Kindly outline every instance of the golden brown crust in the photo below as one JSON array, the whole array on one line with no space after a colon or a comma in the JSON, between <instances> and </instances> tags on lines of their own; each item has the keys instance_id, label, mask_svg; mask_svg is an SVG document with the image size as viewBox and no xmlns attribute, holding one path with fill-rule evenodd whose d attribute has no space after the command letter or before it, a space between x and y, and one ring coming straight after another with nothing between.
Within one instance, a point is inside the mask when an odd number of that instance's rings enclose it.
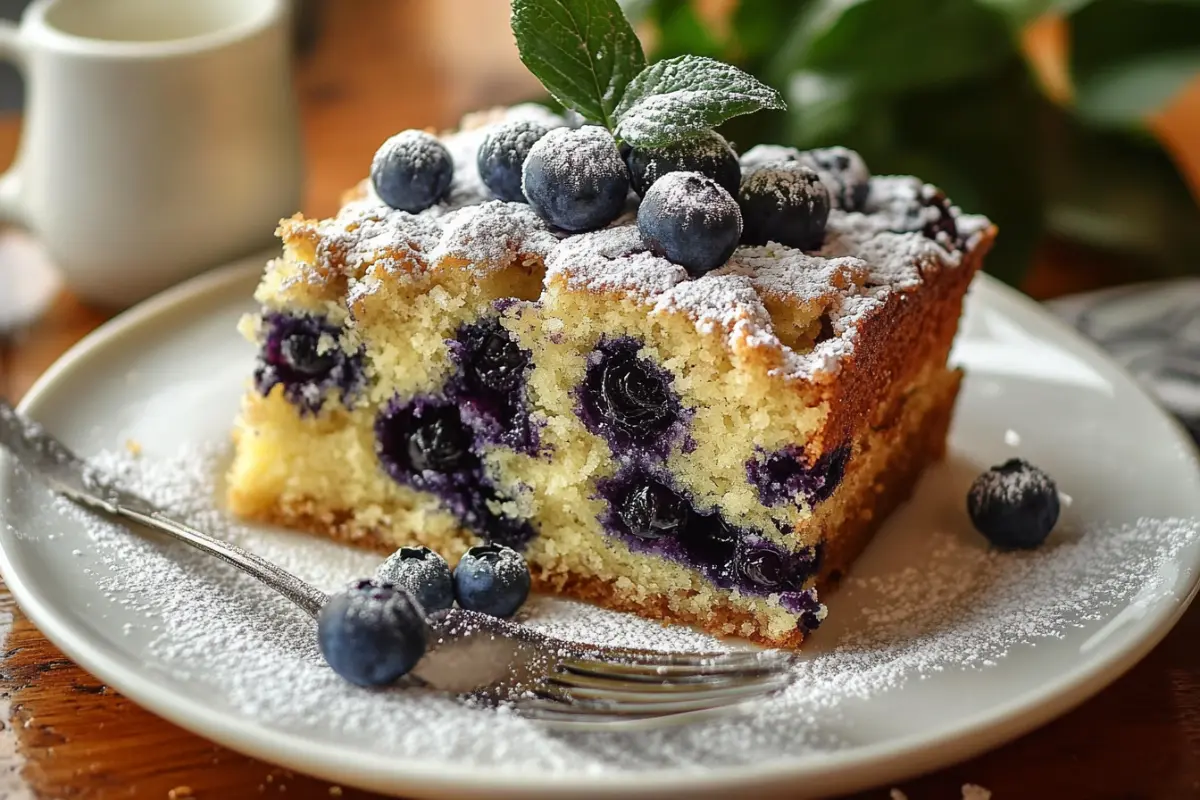
<instances>
[{"instance_id":1,"label":"golden brown crust","mask_svg":"<svg viewBox=\"0 0 1200 800\"><path fill-rule=\"evenodd\" d=\"M881 309L859 324L855 350L844 362L835 379L821 387L821 394L830 409L830 415L822 431L807 444L807 453L813 459L855 437L857 432L872 422L872 416L888 406L887 400L898 388L910 385L920 371L930 364L944 364L956 334L964 296L972 279L994 241L996 228L988 227L972 249L964 254L963 263L953 268L941 267L935 275L929 275L915 291L893 292Z\"/></svg>"},{"instance_id":2,"label":"golden brown crust","mask_svg":"<svg viewBox=\"0 0 1200 800\"><path fill-rule=\"evenodd\" d=\"M898 427L895 443L888 448L890 453L882 472L889 479L884 483L875 483L874 491L861 493L857 504L848 509L848 521L842 524L836 534L827 539L824 560L818 579L819 591L835 586L893 511L909 498L925 467L942 459L945 453L946 441L962 373L954 373L957 377L945 400L933 406L913 431L901 431Z\"/></svg>"}]
</instances>

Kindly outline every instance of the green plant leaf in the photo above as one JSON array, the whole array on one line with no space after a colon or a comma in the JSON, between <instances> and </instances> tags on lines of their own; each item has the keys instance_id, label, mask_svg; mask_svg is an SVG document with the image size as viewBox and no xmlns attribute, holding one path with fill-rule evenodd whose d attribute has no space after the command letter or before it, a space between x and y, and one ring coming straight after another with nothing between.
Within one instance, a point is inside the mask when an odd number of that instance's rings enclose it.
<instances>
[{"instance_id":1,"label":"green plant leaf","mask_svg":"<svg viewBox=\"0 0 1200 800\"><path fill-rule=\"evenodd\" d=\"M777 52L788 39L798 17L810 4L812 0L740 0L732 13L731 22L733 39L738 51L736 55L738 60L750 67L762 64Z\"/></svg>"},{"instance_id":2,"label":"green plant leaf","mask_svg":"<svg viewBox=\"0 0 1200 800\"><path fill-rule=\"evenodd\" d=\"M723 59L724 46L704 23L689 0L660 0L655 3L650 15L657 30L658 36L652 54L652 60L656 61L686 55L694 55Z\"/></svg>"},{"instance_id":3,"label":"green plant leaf","mask_svg":"<svg viewBox=\"0 0 1200 800\"><path fill-rule=\"evenodd\" d=\"M522 61L560 103L578 112L588 120L600 123L612 130L615 125L615 111L630 81L645 68L645 59L640 42L616 0L512 0L511 25Z\"/></svg>"},{"instance_id":4,"label":"green plant leaf","mask_svg":"<svg viewBox=\"0 0 1200 800\"><path fill-rule=\"evenodd\" d=\"M881 94L949 85L996 69L1008 59L1015 48L1008 24L997 11L974 0L818 0L808 6L797 21L792 37L781 49L767 74L770 81L780 86L795 70L808 70L829 75L840 75L854 81L860 93Z\"/></svg>"},{"instance_id":5,"label":"green plant leaf","mask_svg":"<svg viewBox=\"0 0 1200 800\"><path fill-rule=\"evenodd\" d=\"M697 135L733 117L765 109L784 109L785 105L779 93L736 67L707 58L685 56L659 62L646 69L631 82L617 111L616 135L634 146L653 147Z\"/></svg>"},{"instance_id":6,"label":"green plant leaf","mask_svg":"<svg viewBox=\"0 0 1200 800\"><path fill-rule=\"evenodd\" d=\"M1070 67L1076 91L1074 107L1081 117L1101 126L1138 127L1152 114L1164 107L1183 86L1200 74L1200 3L1186 0L1095 0L1070 17L1072 40Z\"/></svg>"}]
</instances>

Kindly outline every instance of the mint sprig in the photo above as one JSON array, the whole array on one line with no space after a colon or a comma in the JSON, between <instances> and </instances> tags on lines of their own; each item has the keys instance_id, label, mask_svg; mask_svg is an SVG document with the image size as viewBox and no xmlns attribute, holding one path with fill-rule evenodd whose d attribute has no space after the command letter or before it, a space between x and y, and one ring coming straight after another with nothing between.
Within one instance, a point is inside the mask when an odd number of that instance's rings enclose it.
<instances>
[{"instance_id":1,"label":"mint sprig","mask_svg":"<svg viewBox=\"0 0 1200 800\"><path fill-rule=\"evenodd\" d=\"M766 109L786 108L779 93L737 68L709 58L682 56L647 67L641 45L616 0L512 0L512 27L522 61L561 104L580 113L586 120L602 124L621 140L638 147L659 147L700 134L735 116Z\"/></svg>"},{"instance_id":2,"label":"mint sprig","mask_svg":"<svg viewBox=\"0 0 1200 800\"><path fill-rule=\"evenodd\" d=\"M616 113L618 121L615 132L619 138L635 146L655 147L698 135L733 117L766 109L782 109L786 107L779 93L736 67L707 57L682 56L653 64L637 75L626 89Z\"/></svg>"},{"instance_id":3,"label":"mint sprig","mask_svg":"<svg viewBox=\"0 0 1200 800\"><path fill-rule=\"evenodd\" d=\"M637 36L615 0L513 0L511 23L522 61L557 101L591 121L599 123L612 130L616 123L614 113L629 82L645 68L645 57Z\"/></svg>"}]
</instances>

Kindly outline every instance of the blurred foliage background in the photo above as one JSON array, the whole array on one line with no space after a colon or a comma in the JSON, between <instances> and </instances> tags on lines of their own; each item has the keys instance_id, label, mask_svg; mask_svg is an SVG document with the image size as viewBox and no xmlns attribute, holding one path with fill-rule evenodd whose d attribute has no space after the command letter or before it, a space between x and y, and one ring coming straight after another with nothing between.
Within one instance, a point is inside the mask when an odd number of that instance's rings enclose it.
<instances>
[{"instance_id":1,"label":"blurred foliage background","mask_svg":"<svg viewBox=\"0 0 1200 800\"><path fill-rule=\"evenodd\" d=\"M785 93L789 111L738 118L722 130L741 149L762 141L786 142L801 147L842 144L860 151L874 173L912 173L940 186L964 209L989 214L1002 231L988 271L1013 284L1020 280L1044 234L1105 249L1133 260L1146 278L1200 271L1200 207L1176 165L1151 133L1149 122L1200 70L1200 0L726 0L622 0L642 33L652 60L687 53L712 56L738 65ZM1028 47L1032 37L1041 37L1041 48Z\"/></svg>"}]
</instances>

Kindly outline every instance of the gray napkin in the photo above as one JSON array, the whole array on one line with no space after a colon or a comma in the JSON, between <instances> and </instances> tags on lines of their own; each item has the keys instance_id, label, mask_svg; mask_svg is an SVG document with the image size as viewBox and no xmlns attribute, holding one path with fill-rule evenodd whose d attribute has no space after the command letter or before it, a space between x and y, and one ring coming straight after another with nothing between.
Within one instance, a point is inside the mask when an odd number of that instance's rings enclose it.
<instances>
[{"instance_id":1,"label":"gray napkin","mask_svg":"<svg viewBox=\"0 0 1200 800\"><path fill-rule=\"evenodd\" d=\"M1136 285L1071 296L1047 303L1051 309L1107 351L1187 426L1200 443L1200 279L1189 278Z\"/></svg>"}]
</instances>

